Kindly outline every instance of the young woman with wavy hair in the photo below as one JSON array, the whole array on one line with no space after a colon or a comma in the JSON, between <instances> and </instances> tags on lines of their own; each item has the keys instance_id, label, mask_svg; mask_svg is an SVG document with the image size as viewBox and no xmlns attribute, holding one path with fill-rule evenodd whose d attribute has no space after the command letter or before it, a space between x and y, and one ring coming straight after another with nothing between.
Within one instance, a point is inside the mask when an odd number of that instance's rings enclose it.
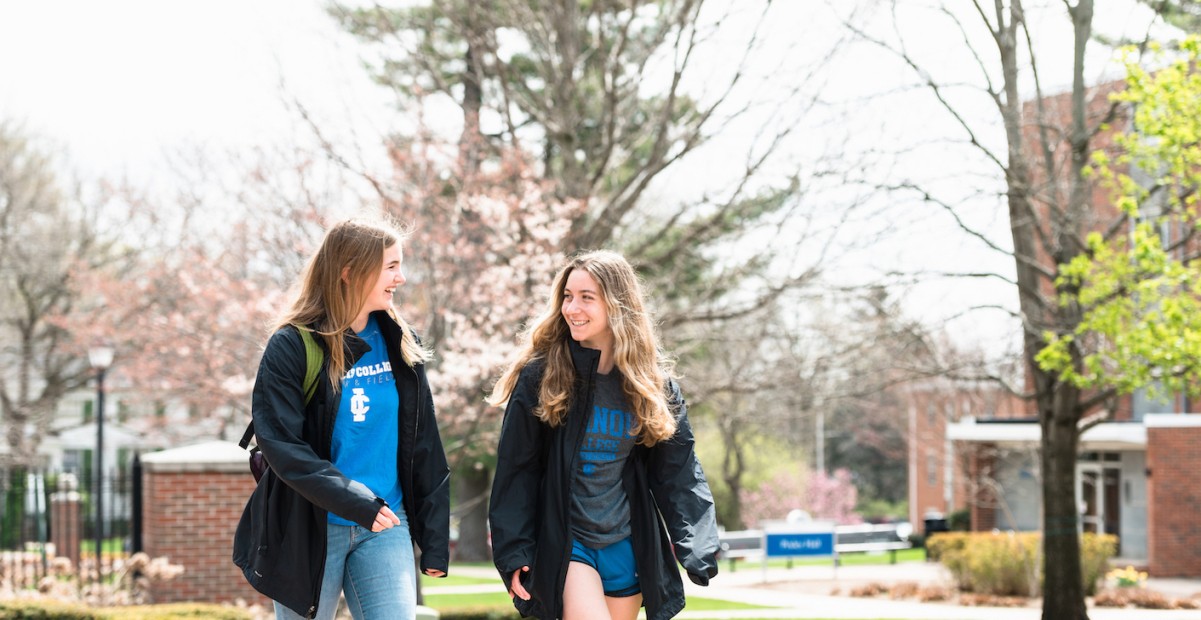
<instances>
[{"instance_id":1,"label":"young woman with wavy hair","mask_svg":"<svg viewBox=\"0 0 1201 620\"><path fill-rule=\"evenodd\" d=\"M488 401L506 407L489 510L494 562L522 615L547 619L582 620L633 620L644 605L649 620L669 619L684 607L683 585L676 564L677 559L694 582L704 585L716 574L717 531L711 492L695 455L692 432L669 358L662 351L635 271L620 254L601 250L574 257L556 275L546 308L529 329L516 359L497 382Z\"/></svg>"}]
</instances>

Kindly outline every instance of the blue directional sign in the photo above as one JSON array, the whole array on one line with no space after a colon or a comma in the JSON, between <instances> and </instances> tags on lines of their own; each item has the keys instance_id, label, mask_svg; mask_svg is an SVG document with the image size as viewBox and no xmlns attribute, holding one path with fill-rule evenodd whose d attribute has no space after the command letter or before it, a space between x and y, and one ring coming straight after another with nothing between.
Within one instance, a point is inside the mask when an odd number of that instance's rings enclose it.
<instances>
[{"instance_id":1,"label":"blue directional sign","mask_svg":"<svg viewBox=\"0 0 1201 620\"><path fill-rule=\"evenodd\" d=\"M767 557L808 556L835 556L835 536L834 531L829 532L767 532L765 536L766 540L765 548Z\"/></svg>"}]
</instances>

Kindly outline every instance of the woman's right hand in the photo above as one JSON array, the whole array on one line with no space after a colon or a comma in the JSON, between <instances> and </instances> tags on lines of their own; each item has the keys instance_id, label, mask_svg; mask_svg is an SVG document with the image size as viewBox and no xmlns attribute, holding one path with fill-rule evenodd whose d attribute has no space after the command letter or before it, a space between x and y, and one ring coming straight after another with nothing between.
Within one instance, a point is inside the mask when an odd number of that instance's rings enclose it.
<instances>
[{"instance_id":1,"label":"woman's right hand","mask_svg":"<svg viewBox=\"0 0 1201 620\"><path fill-rule=\"evenodd\" d=\"M514 571L511 578L511 587L509 591L510 596L516 596L524 600L529 600L530 596L521 583L520 577L522 573L530 571L528 566L524 566L519 570Z\"/></svg>"},{"instance_id":2,"label":"woman's right hand","mask_svg":"<svg viewBox=\"0 0 1201 620\"><path fill-rule=\"evenodd\" d=\"M371 528L371 532L380 532L399 524L400 520L390 508L386 506L382 506L379 512L376 516Z\"/></svg>"}]
</instances>

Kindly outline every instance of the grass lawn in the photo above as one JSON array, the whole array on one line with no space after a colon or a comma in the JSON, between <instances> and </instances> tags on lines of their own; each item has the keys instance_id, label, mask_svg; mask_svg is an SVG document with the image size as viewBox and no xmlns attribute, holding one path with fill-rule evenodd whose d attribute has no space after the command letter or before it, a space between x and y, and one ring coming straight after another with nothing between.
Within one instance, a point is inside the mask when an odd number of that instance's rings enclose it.
<instances>
[{"instance_id":1,"label":"grass lawn","mask_svg":"<svg viewBox=\"0 0 1201 620\"><path fill-rule=\"evenodd\" d=\"M508 607L512 605L510 598L503 591L493 593L432 595L424 595L425 605L440 610L457 608L489 606ZM686 602L686 610L691 611L705 611L759 609L769 609L773 607L713 599L694 597L689 597Z\"/></svg>"},{"instance_id":2,"label":"grass lawn","mask_svg":"<svg viewBox=\"0 0 1201 620\"><path fill-rule=\"evenodd\" d=\"M455 575L452 567L450 574L443 578L435 578L420 574L421 584L423 588L429 587L458 586L488 584L495 584L500 585L500 578L487 578Z\"/></svg>"},{"instance_id":3,"label":"grass lawn","mask_svg":"<svg viewBox=\"0 0 1201 620\"><path fill-rule=\"evenodd\" d=\"M839 555L840 566L863 565L885 565L891 563L891 556L889 552L857 553ZM829 558L796 558L791 560L784 558L774 558L768 561L769 568L785 568L791 566L822 565L833 566L833 560ZM915 548L896 551L896 562L899 564L907 562L924 562L926 557L923 549ZM758 558L736 560L734 570L749 570L762 569L762 560ZM730 559L719 561L719 569L724 570L730 570Z\"/></svg>"}]
</instances>

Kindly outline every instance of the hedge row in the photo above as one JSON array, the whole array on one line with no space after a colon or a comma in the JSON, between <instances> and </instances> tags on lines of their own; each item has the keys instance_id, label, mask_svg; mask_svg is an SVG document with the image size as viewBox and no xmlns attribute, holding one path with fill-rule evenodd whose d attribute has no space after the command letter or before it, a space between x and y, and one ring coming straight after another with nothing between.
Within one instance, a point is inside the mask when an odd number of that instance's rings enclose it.
<instances>
[{"instance_id":1,"label":"hedge row","mask_svg":"<svg viewBox=\"0 0 1201 620\"><path fill-rule=\"evenodd\" d=\"M960 590L1000 596L1031 596L1041 591L1044 569L1041 559L1041 538L1039 533L951 532L931 536L926 542L930 557L938 560L952 573ZM1081 537L1081 563L1083 584L1087 595L1095 594L1098 581L1104 576L1109 560L1116 552L1116 536L1085 533Z\"/></svg>"},{"instance_id":2,"label":"hedge row","mask_svg":"<svg viewBox=\"0 0 1201 620\"><path fill-rule=\"evenodd\" d=\"M81 605L43 599L18 599L0 602L0 618L8 620L173 620L201 618L215 620L251 620L247 611L227 606L193 603L101 608L91 608Z\"/></svg>"}]
</instances>

